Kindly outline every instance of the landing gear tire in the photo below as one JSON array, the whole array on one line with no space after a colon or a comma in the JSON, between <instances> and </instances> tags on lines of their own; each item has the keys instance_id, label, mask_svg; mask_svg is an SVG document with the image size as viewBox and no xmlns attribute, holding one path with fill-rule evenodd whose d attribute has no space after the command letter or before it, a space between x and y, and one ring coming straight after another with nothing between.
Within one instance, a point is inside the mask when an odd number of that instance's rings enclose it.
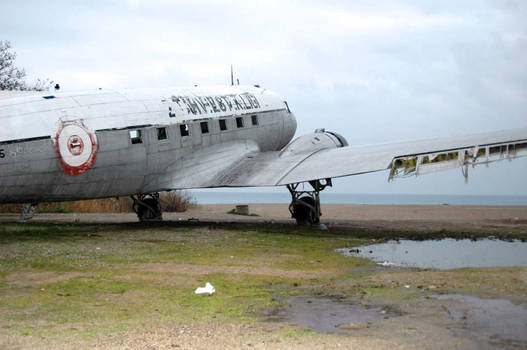
<instances>
[{"instance_id":1,"label":"landing gear tire","mask_svg":"<svg viewBox=\"0 0 527 350\"><path fill-rule=\"evenodd\" d=\"M311 197L305 196L300 198L292 204L292 214L293 218L295 218L298 225L312 225L317 224L320 222L319 218L315 214L316 207L315 200Z\"/></svg>"},{"instance_id":2,"label":"landing gear tire","mask_svg":"<svg viewBox=\"0 0 527 350\"><path fill-rule=\"evenodd\" d=\"M287 187L290 192L292 199L289 209L292 217L295 219L298 225L325 226L320 223L321 210L320 203L320 192L328 186L332 186L331 178L326 178L328 179L309 181L308 183L312 188L312 190L299 190L300 183L289 184Z\"/></svg>"},{"instance_id":3,"label":"landing gear tire","mask_svg":"<svg viewBox=\"0 0 527 350\"><path fill-rule=\"evenodd\" d=\"M33 218L34 215L37 208L38 204L37 202L31 202L33 203L28 203L24 204L22 211L19 218L19 222L26 222Z\"/></svg>"},{"instance_id":4,"label":"landing gear tire","mask_svg":"<svg viewBox=\"0 0 527 350\"><path fill-rule=\"evenodd\" d=\"M140 222L151 222L162 221L162 212L158 193L151 194L132 196L133 204L133 209L136 213Z\"/></svg>"}]
</instances>

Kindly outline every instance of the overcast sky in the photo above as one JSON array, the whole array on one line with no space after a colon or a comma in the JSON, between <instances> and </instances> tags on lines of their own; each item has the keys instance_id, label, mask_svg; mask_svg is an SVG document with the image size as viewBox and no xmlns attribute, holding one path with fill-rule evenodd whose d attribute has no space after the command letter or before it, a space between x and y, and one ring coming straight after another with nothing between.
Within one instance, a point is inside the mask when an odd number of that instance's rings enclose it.
<instances>
[{"instance_id":1,"label":"overcast sky","mask_svg":"<svg viewBox=\"0 0 527 350\"><path fill-rule=\"evenodd\" d=\"M10 40L18 53L17 64L27 70L29 80L47 76L59 83L65 90L91 88L158 87L229 84L230 64L234 64L236 76L242 84L259 84L281 94L289 103L298 120L297 136L321 127L341 133L352 144L370 144L527 126L527 0L434 1L305 1L211 1L200 0L184 1L45 1L3 0L0 4L0 39ZM472 170L469 184L465 185L460 169L387 183L387 173L350 177L336 182L338 192L472 194L527 194L527 158Z\"/></svg>"}]
</instances>

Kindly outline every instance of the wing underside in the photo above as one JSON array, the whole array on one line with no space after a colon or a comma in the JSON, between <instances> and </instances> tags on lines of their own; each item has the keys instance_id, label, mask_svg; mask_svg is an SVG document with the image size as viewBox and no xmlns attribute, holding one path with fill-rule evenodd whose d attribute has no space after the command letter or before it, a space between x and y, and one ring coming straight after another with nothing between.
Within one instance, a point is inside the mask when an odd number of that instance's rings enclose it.
<instances>
[{"instance_id":1,"label":"wing underside","mask_svg":"<svg viewBox=\"0 0 527 350\"><path fill-rule=\"evenodd\" d=\"M478 134L368 146L350 146L342 147L330 143L297 152L288 152L287 148L279 152L259 152L253 147L230 149L226 148L224 152L230 156L221 162L221 168L216 171L205 165L217 163L217 154L213 153L201 158L200 163L210 171L190 174L174 169L168 169L165 177L159 185L168 188L242 187L261 186L277 186L314 180L347 176L380 171L389 170L389 179L430 173L453 168L473 166L506 159L512 159L527 155L527 128L517 129ZM323 134L314 137L317 141Z\"/></svg>"}]
</instances>

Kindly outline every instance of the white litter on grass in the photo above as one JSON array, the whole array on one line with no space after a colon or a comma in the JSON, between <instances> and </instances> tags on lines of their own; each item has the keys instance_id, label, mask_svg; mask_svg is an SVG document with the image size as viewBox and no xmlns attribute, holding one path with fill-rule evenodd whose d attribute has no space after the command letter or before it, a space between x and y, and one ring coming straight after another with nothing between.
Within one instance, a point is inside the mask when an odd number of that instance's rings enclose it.
<instances>
[{"instance_id":1,"label":"white litter on grass","mask_svg":"<svg viewBox=\"0 0 527 350\"><path fill-rule=\"evenodd\" d=\"M205 287L199 287L195 290L195 294L206 294L211 295L215 293L215 288L208 282L207 281Z\"/></svg>"},{"instance_id":2,"label":"white litter on grass","mask_svg":"<svg viewBox=\"0 0 527 350\"><path fill-rule=\"evenodd\" d=\"M391 262L387 261L385 261L377 263L377 265L384 266L394 266L395 264Z\"/></svg>"}]
</instances>

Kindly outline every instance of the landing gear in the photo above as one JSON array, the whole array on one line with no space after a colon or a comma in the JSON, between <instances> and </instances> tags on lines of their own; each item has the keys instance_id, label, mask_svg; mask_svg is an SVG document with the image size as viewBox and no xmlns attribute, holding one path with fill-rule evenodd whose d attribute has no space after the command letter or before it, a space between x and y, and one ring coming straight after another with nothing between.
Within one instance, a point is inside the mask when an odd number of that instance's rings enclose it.
<instances>
[{"instance_id":1,"label":"landing gear","mask_svg":"<svg viewBox=\"0 0 527 350\"><path fill-rule=\"evenodd\" d=\"M39 204L35 202L33 203L28 203L24 204L23 209L21 213L19 218L19 222L25 222L29 220L33 217L35 212L38 205Z\"/></svg>"},{"instance_id":2,"label":"landing gear","mask_svg":"<svg viewBox=\"0 0 527 350\"><path fill-rule=\"evenodd\" d=\"M299 183L287 185L287 187L290 192L292 197L292 201L289 207L292 217L296 219L297 224L302 225L316 225L320 223L321 210L320 209L320 200L319 193L328 186L332 186L331 177L324 180L319 180L309 181L309 183L314 190L302 191L297 190Z\"/></svg>"},{"instance_id":3,"label":"landing gear","mask_svg":"<svg viewBox=\"0 0 527 350\"><path fill-rule=\"evenodd\" d=\"M131 196L133 203L132 207L134 211L137 215L140 222L162 221L162 214L160 201L159 197L159 193L153 193L149 194L139 194L135 196Z\"/></svg>"}]
</instances>

